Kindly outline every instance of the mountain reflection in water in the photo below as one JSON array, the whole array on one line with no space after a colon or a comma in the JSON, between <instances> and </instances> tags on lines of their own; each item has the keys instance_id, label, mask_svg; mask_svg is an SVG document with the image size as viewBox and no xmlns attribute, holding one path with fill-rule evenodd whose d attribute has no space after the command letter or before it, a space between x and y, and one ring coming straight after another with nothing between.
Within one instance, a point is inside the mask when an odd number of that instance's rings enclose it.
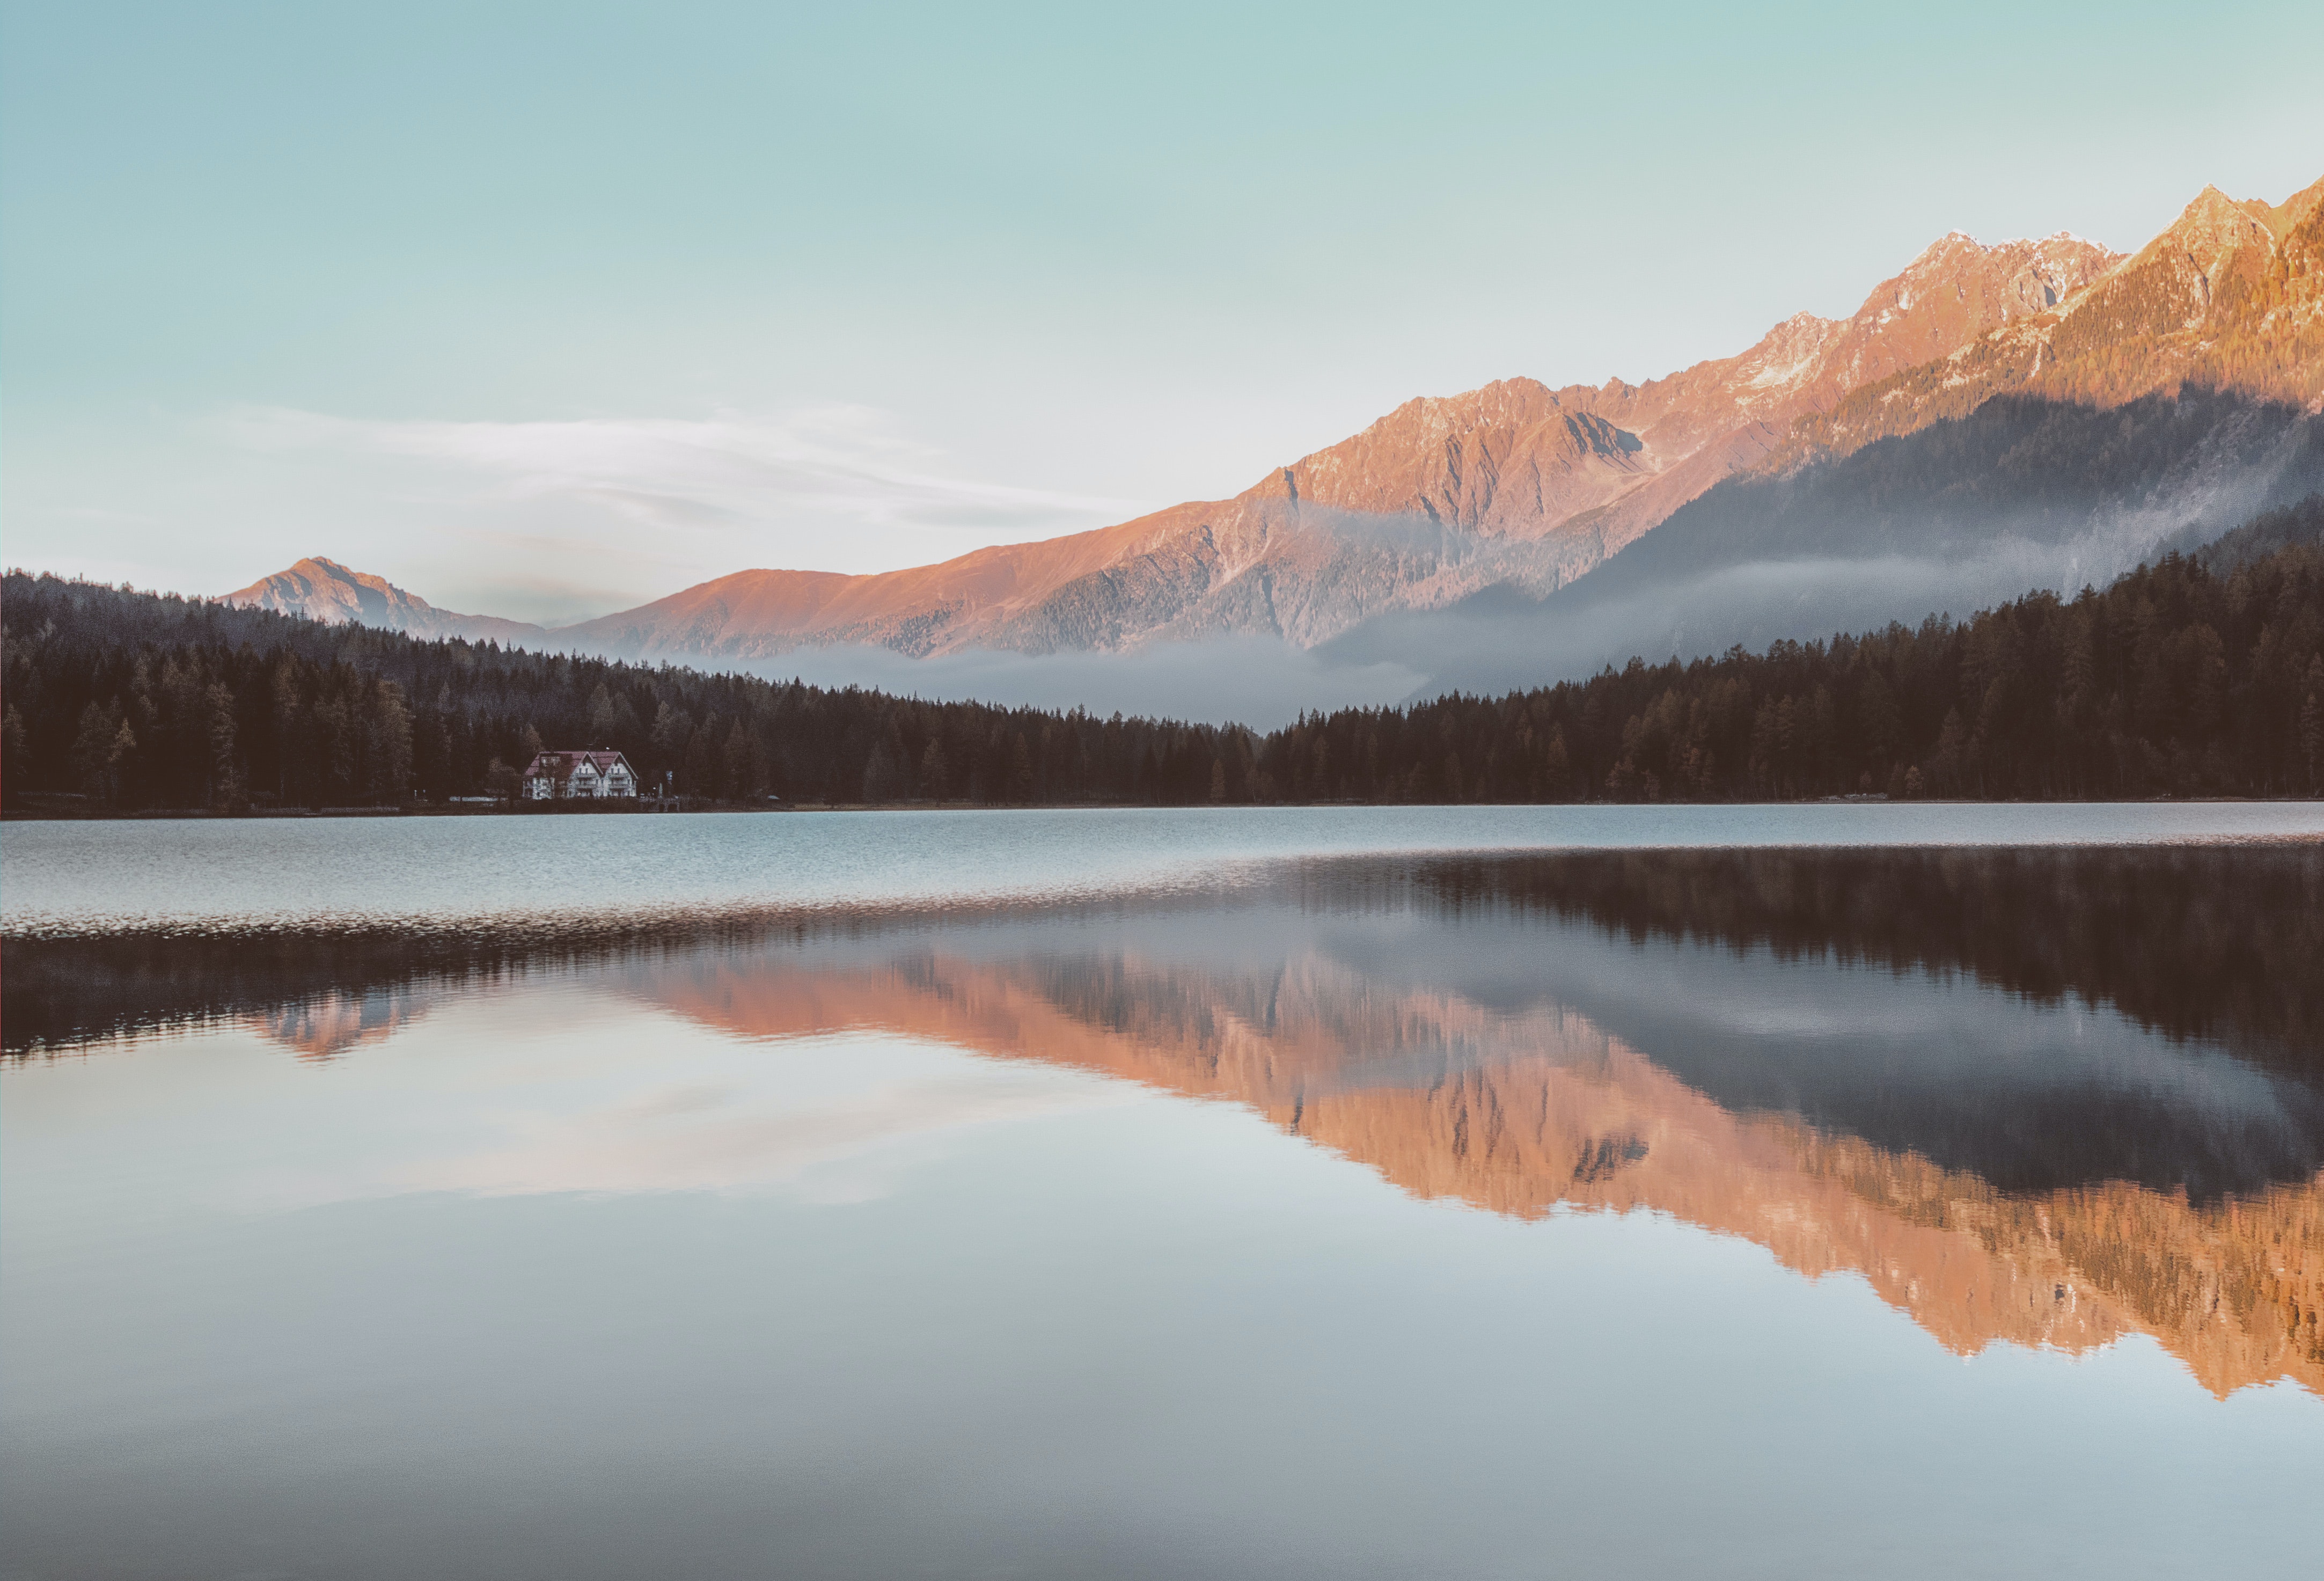
<instances>
[{"instance_id":1,"label":"mountain reflection in water","mask_svg":"<svg viewBox=\"0 0 2324 1581\"><path fill-rule=\"evenodd\" d=\"M777 917L615 938L300 936L7 942L6 1048L22 1059L191 1022L241 1020L307 1057L333 1058L379 1041L443 994L486 992L509 975L573 974L733 1035L763 1040L875 1029L1238 1103L1417 1194L1528 1218L1554 1208L1649 1209L1757 1243L1800 1273L1853 1271L1950 1348L1968 1354L1997 1340L2080 1351L2136 1330L2153 1335L2217 1394L2283 1377L2324 1393L2324 849L2268 845L2124 850L1650 852L1310 863L1204 899L807 920Z\"/></svg>"}]
</instances>

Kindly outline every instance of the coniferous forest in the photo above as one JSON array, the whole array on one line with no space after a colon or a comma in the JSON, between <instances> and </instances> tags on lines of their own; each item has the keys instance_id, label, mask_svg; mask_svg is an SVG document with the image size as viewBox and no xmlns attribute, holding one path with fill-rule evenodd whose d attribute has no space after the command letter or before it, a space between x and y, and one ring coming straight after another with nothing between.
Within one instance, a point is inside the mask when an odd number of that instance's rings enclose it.
<instances>
[{"instance_id":1,"label":"coniferous forest","mask_svg":"<svg viewBox=\"0 0 2324 1581\"><path fill-rule=\"evenodd\" d=\"M1342 709L1274 731L951 703L402 635L15 572L0 590L5 650L0 781L12 808L125 811L413 805L513 793L519 771L541 746L618 748L649 784L713 802L1059 804L1753 800L1873 793L1903 798L2064 799L2324 795L2324 498L2310 497L2190 558L2174 555L2070 599L2038 593L1957 624L1944 619L1694 661L1645 664L1496 698L1453 695L1401 708Z\"/></svg>"}]
</instances>

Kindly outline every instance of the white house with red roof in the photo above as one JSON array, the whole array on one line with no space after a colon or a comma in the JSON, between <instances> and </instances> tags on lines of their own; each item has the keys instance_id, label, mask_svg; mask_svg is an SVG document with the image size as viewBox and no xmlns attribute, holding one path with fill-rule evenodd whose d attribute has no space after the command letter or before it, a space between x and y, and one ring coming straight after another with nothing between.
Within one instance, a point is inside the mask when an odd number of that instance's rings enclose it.
<instances>
[{"instance_id":1,"label":"white house with red roof","mask_svg":"<svg viewBox=\"0 0 2324 1581\"><path fill-rule=\"evenodd\" d=\"M523 774L521 795L526 800L584 799L621 797L634 798L639 794L637 776L622 754L613 751L544 751L537 754Z\"/></svg>"}]
</instances>

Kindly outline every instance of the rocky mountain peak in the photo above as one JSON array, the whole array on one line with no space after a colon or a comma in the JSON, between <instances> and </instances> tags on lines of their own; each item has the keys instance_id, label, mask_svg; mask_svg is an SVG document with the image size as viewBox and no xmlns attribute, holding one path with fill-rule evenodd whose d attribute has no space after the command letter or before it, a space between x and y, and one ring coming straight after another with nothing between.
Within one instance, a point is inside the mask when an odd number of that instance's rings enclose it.
<instances>
[{"instance_id":1,"label":"rocky mountain peak","mask_svg":"<svg viewBox=\"0 0 2324 1581\"><path fill-rule=\"evenodd\" d=\"M1343 511L1411 515L1491 535L1521 534L1550 523L1561 504L1578 509L1649 470L1643 441L1605 417L1567 402L1537 380L1513 376L1449 397L1423 397L1406 402L1351 438L1270 475L1241 498L1252 500L1283 499Z\"/></svg>"},{"instance_id":2,"label":"rocky mountain peak","mask_svg":"<svg viewBox=\"0 0 2324 1581\"><path fill-rule=\"evenodd\" d=\"M1782 458L1840 452L1969 412L1997 393L2020 393L2087 404L2115 405L2156 391L2194 384L2299 405L2324 396L2324 180L2277 205L2231 199L2214 186L2204 188L2167 228L2130 257L2116 258L2073 237L2053 237L2042 244L2004 244L1995 254L2031 245L2045 253L2035 272L2058 298L2048 311L2009 315L1941 358L1916 359L1886 375L1864 378L1829 411L1803 419ZM2032 288L2022 274L2004 286L2022 293Z\"/></svg>"},{"instance_id":3,"label":"rocky mountain peak","mask_svg":"<svg viewBox=\"0 0 2324 1581\"><path fill-rule=\"evenodd\" d=\"M2272 208L2258 199L2249 205L2236 202L2215 186L2207 186L2173 222L2137 256L2141 263L2151 256L2183 258L2205 275L2214 272L2224 254L2246 246L2271 247L2275 238L2265 217L2272 215Z\"/></svg>"},{"instance_id":4,"label":"rocky mountain peak","mask_svg":"<svg viewBox=\"0 0 2324 1581\"><path fill-rule=\"evenodd\" d=\"M220 600L230 605L297 613L326 624L356 623L398 630L408 629L415 617L422 618L433 609L425 599L396 587L379 576L355 571L325 557L311 556Z\"/></svg>"},{"instance_id":5,"label":"rocky mountain peak","mask_svg":"<svg viewBox=\"0 0 2324 1581\"><path fill-rule=\"evenodd\" d=\"M456 637L508 642L529 640L544 635L543 628L530 624L445 611L375 574L359 572L322 556L310 556L283 570L221 597L221 603L298 615L328 624L355 624L425 637Z\"/></svg>"},{"instance_id":6,"label":"rocky mountain peak","mask_svg":"<svg viewBox=\"0 0 2324 1581\"><path fill-rule=\"evenodd\" d=\"M2280 245L2291 240L2293 232L2324 210L2324 178L2288 199L2285 202L2267 210L2263 219Z\"/></svg>"},{"instance_id":7,"label":"rocky mountain peak","mask_svg":"<svg viewBox=\"0 0 2324 1581\"><path fill-rule=\"evenodd\" d=\"M1924 250L1904 272L1876 287L1849 322L1833 352L1830 400L1900 370L1946 356L1994 328L2054 310L2105 276L2122 256L2098 244L2063 233L2038 240L2015 239L1987 245L1955 230Z\"/></svg>"}]
</instances>

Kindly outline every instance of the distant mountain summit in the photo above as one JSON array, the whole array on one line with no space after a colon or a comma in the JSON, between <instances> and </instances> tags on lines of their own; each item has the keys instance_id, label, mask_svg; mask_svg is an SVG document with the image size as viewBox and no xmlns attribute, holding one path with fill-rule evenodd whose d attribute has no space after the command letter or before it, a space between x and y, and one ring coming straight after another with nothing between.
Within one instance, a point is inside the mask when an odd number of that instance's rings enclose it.
<instances>
[{"instance_id":1,"label":"distant mountain summit","mask_svg":"<svg viewBox=\"0 0 2324 1581\"><path fill-rule=\"evenodd\" d=\"M357 624L427 638L461 638L531 645L547 636L546 629L531 624L442 610L378 576L358 572L326 558L312 557L219 599L227 605L299 615L327 624Z\"/></svg>"}]
</instances>

